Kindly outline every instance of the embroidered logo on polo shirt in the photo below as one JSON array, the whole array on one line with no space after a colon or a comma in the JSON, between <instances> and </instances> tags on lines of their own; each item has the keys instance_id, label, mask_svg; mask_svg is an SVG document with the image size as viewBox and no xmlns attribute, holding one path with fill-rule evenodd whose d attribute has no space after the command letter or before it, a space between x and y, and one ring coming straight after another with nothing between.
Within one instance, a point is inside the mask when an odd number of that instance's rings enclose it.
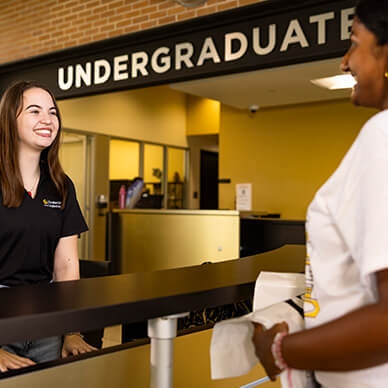
<instances>
[{"instance_id":1,"label":"embroidered logo on polo shirt","mask_svg":"<svg viewBox=\"0 0 388 388\"><path fill-rule=\"evenodd\" d=\"M43 199L43 205L44 207L55 208L61 208L62 201L53 201L45 199Z\"/></svg>"}]
</instances>

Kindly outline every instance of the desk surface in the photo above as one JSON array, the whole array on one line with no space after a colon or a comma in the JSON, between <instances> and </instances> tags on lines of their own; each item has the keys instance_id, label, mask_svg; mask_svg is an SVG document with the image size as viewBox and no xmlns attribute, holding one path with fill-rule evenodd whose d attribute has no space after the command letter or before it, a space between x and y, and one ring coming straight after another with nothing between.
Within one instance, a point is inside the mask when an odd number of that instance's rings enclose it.
<instances>
[{"instance_id":1,"label":"desk surface","mask_svg":"<svg viewBox=\"0 0 388 388\"><path fill-rule=\"evenodd\" d=\"M238 216L240 215L239 211L235 210L208 210L186 209L149 209L135 208L133 209L113 209L111 213L130 214L137 214L160 215L194 215L201 216L205 215L226 216Z\"/></svg>"},{"instance_id":2,"label":"desk surface","mask_svg":"<svg viewBox=\"0 0 388 388\"><path fill-rule=\"evenodd\" d=\"M222 262L162 271L129 274L57 283L18 287L10 289L0 289L1 308L0 313L0 344L61 334L78 330L90 330L125 322L134 322L181 312L238 302L252 296L255 281L260 271L304 272L305 246L286 246L276 250L249 257Z\"/></svg>"}]
</instances>

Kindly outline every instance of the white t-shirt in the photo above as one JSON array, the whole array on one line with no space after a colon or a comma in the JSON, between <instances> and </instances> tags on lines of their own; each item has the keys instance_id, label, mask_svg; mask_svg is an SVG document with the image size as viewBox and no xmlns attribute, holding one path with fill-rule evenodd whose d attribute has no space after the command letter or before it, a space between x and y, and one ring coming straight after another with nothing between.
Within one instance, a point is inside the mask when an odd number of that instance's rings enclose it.
<instances>
[{"instance_id":1,"label":"white t-shirt","mask_svg":"<svg viewBox=\"0 0 388 388\"><path fill-rule=\"evenodd\" d=\"M307 239L305 319L306 327L311 328L340 317L362 306L375 302L377 296L374 272L388 268L388 109L377 114L366 123L338 168L316 194L308 209L306 223ZM380 366L352 372L316 372L317 380L326 388L361 388L368 387L379 388L388 387L388 363Z\"/></svg>"}]
</instances>

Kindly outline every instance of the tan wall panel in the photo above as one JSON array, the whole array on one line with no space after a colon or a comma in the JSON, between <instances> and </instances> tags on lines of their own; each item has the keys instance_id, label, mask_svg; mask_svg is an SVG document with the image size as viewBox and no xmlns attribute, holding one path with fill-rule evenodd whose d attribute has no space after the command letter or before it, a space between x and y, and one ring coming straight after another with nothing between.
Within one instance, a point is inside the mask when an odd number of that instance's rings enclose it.
<instances>
[{"instance_id":1,"label":"tan wall panel","mask_svg":"<svg viewBox=\"0 0 388 388\"><path fill-rule=\"evenodd\" d=\"M166 87L153 87L155 88L142 89L64 100L59 102L59 106L63 119L63 126L68 128L125 138L186 147L187 143L185 131L186 127L186 95Z\"/></svg>"},{"instance_id":2,"label":"tan wall panel","mask_svg":"<svg viewBox=\"0 0 388 388\"><path fill-rule=\"evenodd\" d=\"M105 388L109 387L116 388L145 388L149 387L149 346L143 346L78 362L29 374L1 381L1 388L8 388ZM174 388L236 388L265 376L263 370L259 364L250 373L242 377L211 381L210 376L210 361L209 352L212 330L175 338ZM280 382L270 383L265 383L259 387L268 388L280 388Z\"/></svg>"},{"instance_id":3,"label":"tan wall panel","mask_svg":"<svg viewBox=\"0 0 388 388\"><path fill-rule=\"evenodd\" d=\"M353 107L349 101L340 101L292 106L260 110L254 115L248 112L223 105L221 111L219 177L230 178L233 183L219 185L219 208L234 209L235 184L252 182L252 205L254 210L261 211L280 212L284 218L304 219L306 210L316 191L327 179L338 165L357 135L363 124L375 111L370 109Z\"/></svg>"},{"instance_id":4,"label":"tan wall panel","mask_svg":"<svg viewBox=\"0 0 388 388\"><path fill-rule=\"evenodd\" d=\"M202 135L217 134L219 133L220 117L220 102L215 100L189 95L187 97L187 126L186 135Z\"/></svg>"},{"instance_id":5,"label":"tan wall panel","mask_svg":"<svg viewBox=\"0 0 388 388\"><path fill-rule=\"evenodd\" d=\"M122 256L125 260L122 264L123 273L150 271L181 267L200 264L205 261L216 262L239 257L239 217L237 212L232 215L222 215L222 212L192 211L149 211L132 210L121 212L122 236Z\"/></svg>"}]
</instances>

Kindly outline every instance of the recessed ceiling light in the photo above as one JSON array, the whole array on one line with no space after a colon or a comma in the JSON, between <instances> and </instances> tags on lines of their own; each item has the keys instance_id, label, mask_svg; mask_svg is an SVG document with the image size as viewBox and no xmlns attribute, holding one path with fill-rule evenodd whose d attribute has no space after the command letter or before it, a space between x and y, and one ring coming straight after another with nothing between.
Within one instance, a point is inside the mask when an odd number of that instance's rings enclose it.
<instances>
[{"instance_id":1,"label":"recessed ceiling light","mask_svg":"<svg viewBox=\"0 0 388 388\"><path fill-rule=\"evenodd\" d=\"M353 87L356 83L355 79L352 75L348 74L343 74L345 75L340 75L329 77L311 80L313 84L323 88L326 88L330 90L342 89L353 88Z\"/></svg>"}]
</instances>

